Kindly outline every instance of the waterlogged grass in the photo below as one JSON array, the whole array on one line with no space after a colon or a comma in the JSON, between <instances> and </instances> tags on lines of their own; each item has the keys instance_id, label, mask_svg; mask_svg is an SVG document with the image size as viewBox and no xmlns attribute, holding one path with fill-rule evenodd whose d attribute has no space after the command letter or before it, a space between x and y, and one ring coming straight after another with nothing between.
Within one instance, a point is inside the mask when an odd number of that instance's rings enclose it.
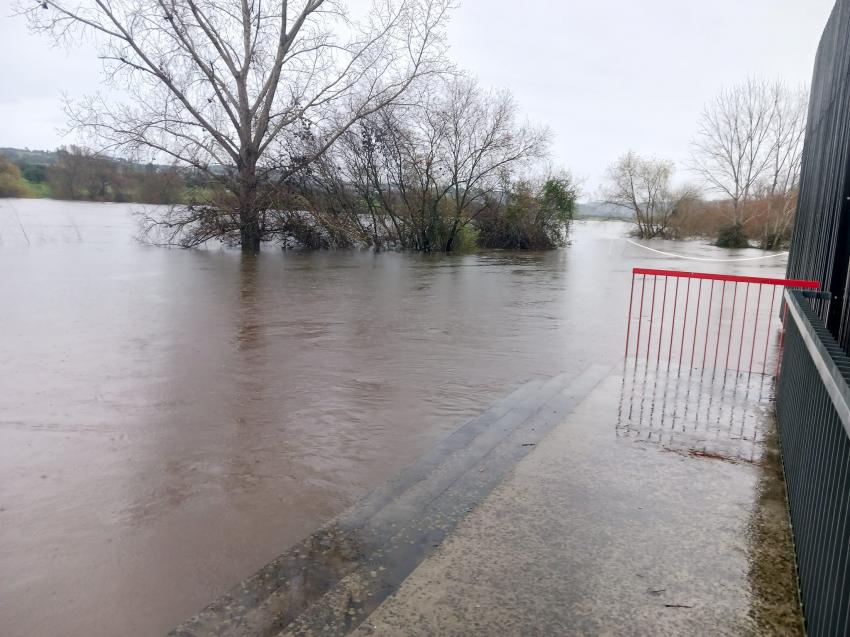
<instances>
[{"instance_id":1,"label":"waterlogged grass","mask_svg":"<svg viewBox=\"0 0 850 637\"><path fill-rule=\"evenodd\" d=\"M38 198L51 198L51 191L49 185L45 182L31 182L25 180L28 187L31 193L31 197Z\"/></svg>"}]
</instances>

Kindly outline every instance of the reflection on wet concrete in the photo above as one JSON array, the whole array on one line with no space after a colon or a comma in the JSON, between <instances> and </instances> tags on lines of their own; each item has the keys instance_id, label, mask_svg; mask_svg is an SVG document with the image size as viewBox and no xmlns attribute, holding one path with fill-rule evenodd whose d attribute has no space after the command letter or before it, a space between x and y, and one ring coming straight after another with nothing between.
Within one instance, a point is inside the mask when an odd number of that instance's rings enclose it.
<instances>
[{"instance_id":1,"label":"reflection on wet concrete","mask_svg":"<svg viewBox=\"0 0 850 637\"><path fill-rule=\"evenodd\" d=\"M624 369L616 430L618 437L661 446L666 450L733 461L760 462L763 452L765 414L771 409L773 379L762 374L737 373L733 371L715 374L699 370L682 372L628 361Z\"/></svg>"},{"instance_id":2,"label":"reflection on wet concrete","mask_svg":"<svg viewBox=\"0 0 850 637\"><path fill-rule=\"evenodd\" d=\"M624 366L616 430L617 439L658 446L662 450L702 459L757 464L757 483L746 534L747 570L752 593L750 615L757 634L803 634L796 580L796 568L774 412L774 378L763 374L740 373L730 370L724 373L698 370L685 371L629 360Z\"/></svg>"}]
</instances>

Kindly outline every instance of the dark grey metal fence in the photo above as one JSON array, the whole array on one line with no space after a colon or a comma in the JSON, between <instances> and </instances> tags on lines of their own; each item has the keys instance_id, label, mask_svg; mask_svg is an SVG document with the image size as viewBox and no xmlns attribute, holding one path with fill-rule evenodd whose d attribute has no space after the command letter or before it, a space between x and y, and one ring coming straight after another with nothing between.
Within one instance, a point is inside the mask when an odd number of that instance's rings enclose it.
<instances>
[{"instance_id":1,"label":"dark grey metal fence","mask_svg":"<svg viewBox=\"0 0 850 637\"><path fill-rule=\"evenodd\" d=\"M846 352L850 352L850 296L848 286L848 267L850 263L850 0L837 0L819 45L812 83L796 220L788 266L788 278L814 279L823 282L823 288L832 294L832 303L821 303L818 312L824 323Z\"/></svg>"},{"instance_id":2,"label":"dark grey metal fence","mask_svg":"<svg viewBox=\"0 0 850 637\"><path fill-rule=\"evenodd\" d=\"M777 388L777 407L782 455L797 558L799 581L807 634L814 635L850 635L850 360L814 310L810 292L786 291L785 298L788 310L781 370Z\"/></svg>"}]
</instances>

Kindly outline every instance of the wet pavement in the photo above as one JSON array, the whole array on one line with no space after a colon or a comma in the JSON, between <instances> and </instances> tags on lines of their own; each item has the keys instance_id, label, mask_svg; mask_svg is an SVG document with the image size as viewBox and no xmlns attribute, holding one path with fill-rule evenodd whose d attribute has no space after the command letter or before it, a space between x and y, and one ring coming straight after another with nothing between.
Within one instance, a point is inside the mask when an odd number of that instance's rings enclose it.
<instances>
[{"instance_id":1,"label":"wet pavement","mask_svg":"<svg viewBox=\"0 0 850 637\"><path fill-rule=\"evenodd\" d=\"M711 634L721 635L802 634L789 532L770 419L756 400L759 462L701 455L686 444L673 449L645 438L618 437L615 432L618 406L614 398L622 390L623 378L615 373L589 395L458 528L457 532L404 582L399 591L364 622L357 635L458 635L463 634L542 635L566 634L671 635ZM714 395L716 388L703 385L704 392Z\"/></svg>"},{"instance_id":2,"label":"wet pavement","mask_svg":"<svg viewBox=\"0 0 850 637\"><path fill-rule=\"evenodd\" d=\"M174 637L209 635L573 635L718 634L727 635L802 634L792 550L770 402L770 379L652 373L650 381L686 387L677 399L659 394L644 403L645 410L623 409L647 373L639 368L594 366L572 378L563 375L524 386L463 427L399 477L173 632ZM714 414L740 410L732 425ZM694 408L690 400L713 405L705 411Z\"/></svg>"}]
</instances>

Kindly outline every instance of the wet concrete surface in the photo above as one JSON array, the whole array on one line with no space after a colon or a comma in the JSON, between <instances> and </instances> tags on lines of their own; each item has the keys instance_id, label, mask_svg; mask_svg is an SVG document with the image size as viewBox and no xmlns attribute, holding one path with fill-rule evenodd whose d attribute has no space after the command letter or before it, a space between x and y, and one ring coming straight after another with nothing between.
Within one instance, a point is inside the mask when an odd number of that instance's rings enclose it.
<instances>
[{"instance_id":1,"label":"wet concrete surface","mask_svg":"<svg viewBox=\"0 0 850 637\"><path fill-rule=\"evenodd\" d=\"M765 452L765 437L769 429L763 424L771 418L773 383L772 376L731 371L715 374L698 369L682 370L630 361L624 368L617 418L616 436L637 442L656 445L667 451L734 462L760 463Z\"/></svg>"},{"instance_id":2,"label":"wet concrete surface","mask_svg":"<svg viewBox=\"0 0 850 637\"><path fill-rule=\"evenodd\" d=\"M667 376L656 371L593 366L577 376L563 375L525 385L464 426L399 476L171 633L175 637L271 635L579 635L714 634L725 635L802 634L793 557L775 431L770 409L771 380L760 377ZM662 394L644 404L648 411L622 409L645 376L685 387L675 406ZM698 399L723 413L737 407L748 437L741 440L738 420L716 419L713 410L694 410L689 401Z\"/></svg>"},{"instance_id":3,"label":"wet concrete surface","mask_svg":"<svg viewBox=\"0 0 850 637\"><path fill-rule=\"evenodd\" d=\"M595 362L616 361L621 352L631 266L683 267L683 263L640 250L622 240L629 227L622 223L577 222L569 248L546 253L495 252L454 256L323 252L302 254L269 251L248 260L228 250L165 250L134 243L133 205L3 200L0 206L0 626L3 637L60 634L72 637L161 635L351 506L372 489L398 474L459 426L515 387L562 373L575 377ZM778 276L784 271L783 260L710 265L710 270ZM656 242L654 246L699 256L757 256L759 251L725 251L701 244Z\"/></svg>"},{"instance_id":4,"label":"wet concrete surface","mask_svg":"<svg viewBox=\"0 0 850 637\"><path fill-rule=\"evenodd\" d=\"M593 366L580 375L561 374L545 382L530 382L461 428L389 484L377 490L301 544L293 548L171 633L175 637L198 637L210 634L236 636L274 634L279 628L286 634L309 634L316 631L343 634L353 629L403 583L404 579L448 537L460 521L503 479L505 475L607 375L607 367Z\"/></svg>"},{"instance_id":5,"label":"wet concrete surface","mask_svg":"<svg viewBox=\"0 0 850 637\"><path fill-rule=\"evenodd\" d=\"M517 466L514 472L459 525L457 531L403 583L400 589L362 623L356 635L457 635L480 634L519 635L727 635L802 634L791 545L773 426L764 402L752 401L758 416L758 460L740 461L712 456L674 453L646 439L617 437L618 401L625 380L620 374L610 376ZM715 394L718 389L704 385L706 393Z\"/></svg>"}]
</instances>

